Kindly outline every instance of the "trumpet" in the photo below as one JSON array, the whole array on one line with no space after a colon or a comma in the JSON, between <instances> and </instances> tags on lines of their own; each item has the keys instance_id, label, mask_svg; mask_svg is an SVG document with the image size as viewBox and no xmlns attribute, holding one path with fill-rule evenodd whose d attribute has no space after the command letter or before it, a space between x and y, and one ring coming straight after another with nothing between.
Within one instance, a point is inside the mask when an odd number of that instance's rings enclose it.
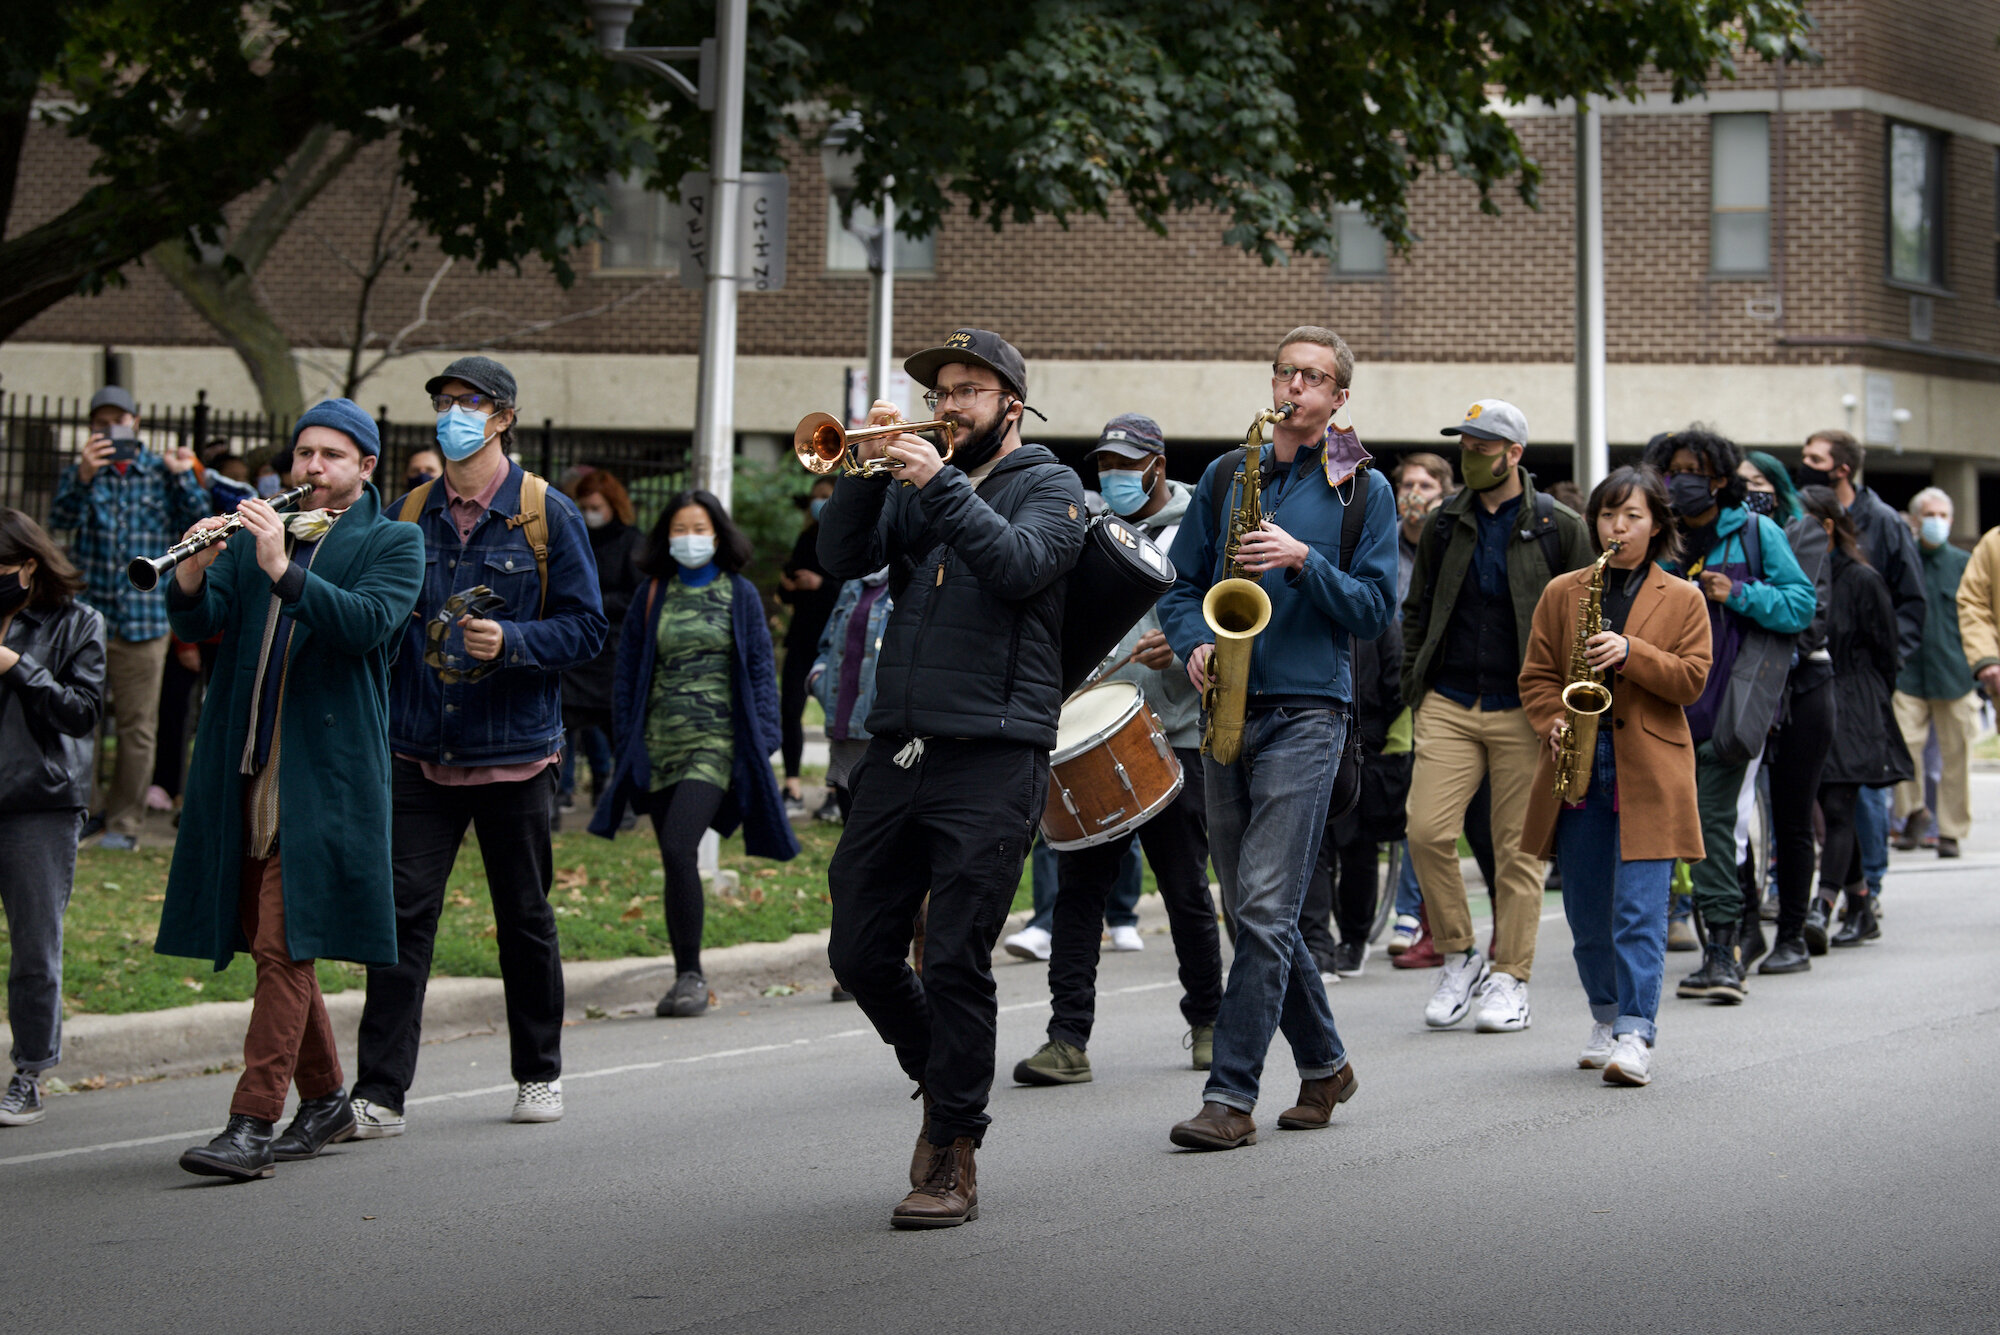
<instances>
[{"instance_id":1,"label":"trumpet","mask_svg":"<svg viewBox=\"0 0 2000 1335\"><path fill-rule=\"evenodd\" d=\"M241 518L232 514L223 524L197 533L177 544L158 558L134 558L128 565L128 578L134 587L142 591L149 591L155 588L164 574L192 555L227 539L244 527ZM274 509L289 508L304 500L314 489L314 484L307 483L273 495L266 502Z\"/></svg>"},{"instance_id":2,"label":"trumpet","mask_svg":"<svg viewBox=\"0 0 2000 1335\"><path fill-rule=\"evenodd\" d=\"M953 457L955 424L943 419L914 424L896 423L848 431L831 413L812 413L802 419L795 430L794 443L795 453L803 466L813 474L828 475L838 469L850 476L878 476L902 469L904 463L888 458L856 461L852 447L858 442L899 434L937 433L942 446L941 462L949 463Z\"/></svg>"}]
</instances>

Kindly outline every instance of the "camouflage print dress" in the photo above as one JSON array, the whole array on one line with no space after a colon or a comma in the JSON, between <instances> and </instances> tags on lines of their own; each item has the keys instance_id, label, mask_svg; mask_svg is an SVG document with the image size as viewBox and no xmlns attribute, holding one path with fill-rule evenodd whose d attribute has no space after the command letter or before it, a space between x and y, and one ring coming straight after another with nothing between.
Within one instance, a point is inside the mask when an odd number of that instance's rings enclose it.
<instances>
[{"instance_id":1,"label":"camouflage print dress","mask_svg":"<svg viewBox=\"0 0 2000 1335\"><path fill-rule=\"evenodd\" d=\"M732 582L720 574L706 585L692 588L679 578L664 581L654 672L648 695L645 736L651 770L650 789L657 792L690 778L727 790L730 784L733 759L732 672L734 650L731 623Z\"/></svg>"}]
</instances>

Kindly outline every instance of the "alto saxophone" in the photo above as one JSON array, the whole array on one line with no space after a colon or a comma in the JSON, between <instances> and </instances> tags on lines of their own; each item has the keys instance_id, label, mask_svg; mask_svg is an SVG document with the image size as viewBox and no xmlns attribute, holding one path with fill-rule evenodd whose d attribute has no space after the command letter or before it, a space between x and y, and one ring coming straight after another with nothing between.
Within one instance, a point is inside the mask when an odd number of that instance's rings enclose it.
<instances>
[{"instance_id":1,"label":"alto saxophone","mask_svg":"<svg viewBox=\"0 0 2000 1335\"><path fill-rule=\"evenodd\" d=\"M1571 803L1582 802L1589 786L1600 717L1611 706L1612 692L1603 682L1603 674L1588 666L1587 641L1603 630L1602 601L1607 563L1624 544L1613 540L1592 567L1586 594L1579 602L1579 613L1573 638L1566 683L1561 693L1565 726L1556 765L1554 789L1557 799Z\"/></svg>"},{"instance_id":2,"label":"alto saxophone","mask_svg":"<svg viewBox=\"0 0 2000 1335\"><path fill-rule=\"evenodd\" d=\"M1257 414L1246 435L1243 469L1236 475L1237 501L1231 513L1224 549L1224 578L1209 589L1202 602L1202 615L1215 637L1202 704L1207 719L1201 751L1223 765L1233 763L1240 757L1250 665L1256 637L1267 627L1272 613L1270 598L1238 561L1242 537L1262 527L1261 472L1265 427L1290 417L1296 406L1288 403Z\"/></svg>"}]
</instances>

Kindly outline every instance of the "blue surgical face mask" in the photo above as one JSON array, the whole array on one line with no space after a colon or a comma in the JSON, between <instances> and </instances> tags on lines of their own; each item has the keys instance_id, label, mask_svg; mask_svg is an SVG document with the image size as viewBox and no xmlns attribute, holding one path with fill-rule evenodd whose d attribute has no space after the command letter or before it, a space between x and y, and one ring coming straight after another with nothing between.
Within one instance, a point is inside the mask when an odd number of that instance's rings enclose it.
<instances>
[{"instance_id":1,"label":"blue surgical face mask","mask_svg":"<svg viewBox=\"0 0 2000 1335\"><path fill-rule=\"evenodd\" d=\"M827 504L828 498L820 497L811 499L809 506L809 513L812 520L817 521L821 518L822 512Z\"/></svg>"},{"instance_id":2,"label":"blue surgical face mask","mask_svg":"<svg viewBox=\"0 0 2000 1335\"><path fill-rule=\"evenodd\" d=\"M686 569L695 570L707 565L714 557L717 544L712 534L684 534L670 537L669 548L674 560Z\"/></svg>"},{"instance_id":3,"label":"blue surgical face mask","mask_svg":"<svg viewBox=\"0 0 2000 1335\"><path fill-rule=\"evenodd\" d=\"M257 479L256 486L257 493L260 497L267 498L276 495L283 487L282 477L274 473L261 476Z\"/></svg>"},{"instance_id":4,"label":"blue surgical face mask","mask_svg":"<svg viewBox=\"0 0 2000 1335\"><path fill-rule=\"evenodd\" d=\"M1109 508L1119 516L1130 516L1143 509L1150 498L1150 491L1144 484L1143 471L1121 470L1103 470L1099 478L1099 490Z\"/></svg>"},{"instance_id":5,"label":"blue surgical face mask","mask_svg":"<svg viewBox=\"0 0 2000 1335\"><path fill-rule=\"evenodd\" d=\"M462 407L455 406L437 417L436 437L441 451L448 461L463 461L478 452L486 443L486 426L489 419L484 415Z\"/></svg>"},{"instance_id":6,"label":"blue surgical face mask","mask_svg":"<svg viewBox=\"0 0 2000 1335\"><path fill-rule=\"evenodd\" d=\"M1921 519L1920 528L1922 541L1927 545L1933 547L1941 547L1948 542L1950 534L1950 521L1942 517L1928 516Z\"/></svg>"}]
</instances>

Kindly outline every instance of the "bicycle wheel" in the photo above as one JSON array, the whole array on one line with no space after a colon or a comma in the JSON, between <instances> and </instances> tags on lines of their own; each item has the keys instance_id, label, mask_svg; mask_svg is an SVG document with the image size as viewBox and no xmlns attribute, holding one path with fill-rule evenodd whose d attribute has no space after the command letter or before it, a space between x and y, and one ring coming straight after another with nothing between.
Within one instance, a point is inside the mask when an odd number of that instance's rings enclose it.
<instances>
[{"instance_id":1,"label":"bicycle wheel","mask_svg":"<svg viewBox=\"0 0 2000 1335\"><path fill-rule=\"evenodd\" d=\"M1402 842L1389 844L1389 850L1384 862L1386 870L1384 889L1378 893L1378 902L1375 917L1368 939L1371 945L1379 941L1388 923L1393 917L1401 875L1402 860L1404 855Z\"/></svg>"}]
</instances>

